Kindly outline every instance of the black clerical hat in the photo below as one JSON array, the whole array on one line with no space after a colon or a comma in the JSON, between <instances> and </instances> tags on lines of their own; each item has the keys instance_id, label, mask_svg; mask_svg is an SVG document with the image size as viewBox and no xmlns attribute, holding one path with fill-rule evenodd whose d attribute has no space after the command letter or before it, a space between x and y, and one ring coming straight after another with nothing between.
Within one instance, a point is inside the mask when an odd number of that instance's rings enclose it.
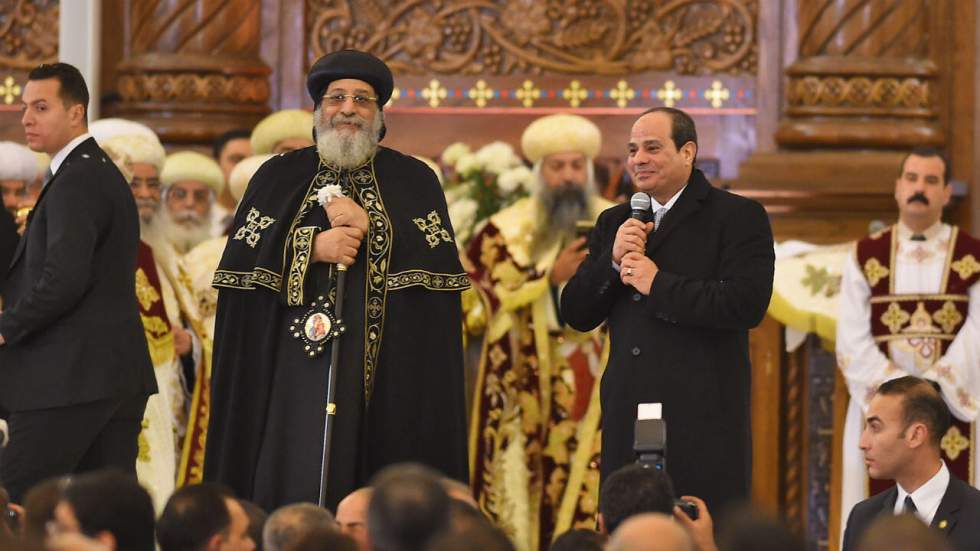
<instances>
[{"instance_id":1,"label":"black clerical hat","mask_svg":"<svg viewBox=\"0 0 980 551\"><path fill-rule=\"evenodd\" d=\"M307 80L307 87L314 104L318 106L326 89L330 83L339 79L350 78L365 81L373 87L377 97L377 103L380 108L389 100L393 89L393 77L391 71L383 61L368 53L355 50L341 50L325 55L317 60L311 68Z\"/></svg>"}]
</instances>

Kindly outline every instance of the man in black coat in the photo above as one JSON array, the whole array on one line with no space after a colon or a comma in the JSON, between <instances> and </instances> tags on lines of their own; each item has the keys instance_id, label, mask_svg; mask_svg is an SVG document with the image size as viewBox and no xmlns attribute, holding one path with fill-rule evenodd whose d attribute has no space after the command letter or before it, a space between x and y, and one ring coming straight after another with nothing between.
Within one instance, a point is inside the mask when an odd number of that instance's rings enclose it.
<instances>
[{"instance_id":1,"label":"man in black coat","mask_svg":"<svg viewBox=\"0 0 980 551\"><path fill-rule=\"evenodd\" d=\"M10 439L0 470L0 480L17 502L33 484L48 477L112 466L134 474L138 439L147 396L157 391L136 300L135 279L139 235L138 216L133 196L119 171L87 133L88 90L80 73L72 66L60 63L40 66L31 72L23 93L24 111L22 120L29 148L52 155L50 173L14 255L2 293L4 310L0 314L0 410L8 411Z\"/></svg>"},{"instance_id":2,"label":"man in black coat","mask_svg":"<svg viewBox=\"0 0 980 551\"><path fill-rule=\"evenodd\" d=\"M856 551L863 535L876 518L883 515L911 514L928 525L945 534L956 549L974 551L980 548L980 526L976 521L980 516L980 491L951 475L941 456L941 442L951 424L951 415L938 390L928 381L910 375L882 383L869 403L865 426L860 439L860 447L864 454L869 476L878 480L894 480L897 485L855 505L848 518L842 545L842 551Z\"/></svg>"},{"instance_id":3,"label":"man in black coat","mask_svg":"<svg viewBox=\"0 0 980 551\"><path fill-rule=\"evenodd\" d=\"M693 165L698 148L694 122L684 111L655 107L639 118L632 128L627 166L638 190L649 195L653 206L648 222L631 218L630 205L618 205L601 214L590 240L588 256L563 291L560 310L565 321L583 332L608 322L611 342L609 360L601 383L602 431L601 473L603 478L633 460L633 429L639 403L660 403L667 428L667 469L679 494L702 497L711 510L720 510L731 501L748 497L751 462L749 330L763 320L771 294L774 264L773 240L767 215L760 204L713 187Z\"/></svg>"}]
</instances>

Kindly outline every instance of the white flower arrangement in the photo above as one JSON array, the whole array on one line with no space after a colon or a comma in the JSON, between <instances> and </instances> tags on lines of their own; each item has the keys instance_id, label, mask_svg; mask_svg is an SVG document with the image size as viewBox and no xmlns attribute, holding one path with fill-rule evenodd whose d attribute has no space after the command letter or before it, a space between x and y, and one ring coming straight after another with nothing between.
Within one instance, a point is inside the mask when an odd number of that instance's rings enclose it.
<instances>
[{"instance_id":1,"label":"white flower arrangement","mask_svg":"<svg viewBox=\"0 0 980 551\"><path fill-rule=\"evenodd\" d=\"M455 172L459 175L462 176L482 170L484 167L480 162L476 155L470 153L462 156L458 159L454 165Z\"/></svg>"},{"instance_id":2,"label":"white flower arrangement","mask_svg":"<svg viewBox=\"0 0 980 551\"><path fill-rule=\"evenodd\" d=\"M458 142L449 146L440 157L444 164L450 164L455 174L447 180L444 190L449 210L449 214L457 239L458 246L462 249L486 220L498 211L524 196L533 188L534 175L516 154L511 146L504 142L493 142L474 152L464 144Z\"/></svg>"},{"instance_id":3,"label":"white flower arrangement","mask_svg":"<svg viewBox=\"0 0 980 551\"><path fill-rule=\"evenodd\" d=\"M323 186L317 193L317 198L318 202L321 206L329 204L330 200L336 197L343 197L344 195L341 186L336 184Z\"/></svg>"},{"instance_id":4,"label":"white flower arrangement","mask_svg":"<svg viewBox=\"0 0 980 551\"><path fill-rule=\"evenodd\" d=\"M480 165L491 173L499 175L511 168L521 165L522 161L515 153L513 149L509 144L499 141L495 141L483 147L477 151L475 155Z\"/></svg>"},{"instance_id":5,"label":"white flower arrangement","mask_svg":"<svg viewBox=\"0 0 980 551\"><path fill-rule=\"evenodd\" d=\"M461 158L466 155L470 155L472 152L469 146L461 142L455 142L446 148L443 152L440 158L442 164L446 166L455 166L459 160Z\"/></svg>"},{"instance_id":6,"label":"white flower arrangement","mask_svg":"<svg viewBox=\"0 0 980 551\"><path fill-rule=\"evenodd\" d=\"M530 191L533 185L534 176L532 171L523 165L508 169L501 173L497 179L497 186L502 190L509 193L519 190Z\"/></svg>"},{"instance_id":7,"label":"white flower arrangement","mask_svg":"<svg viewBox=\"0 0 980 551\"><path fill-rule=\"evenodd\" d=\"M468 197L464 197L456 200L448 205L448 213L453 227L456 233L456 239L459 244L465 243L471 236L476 220L477 213L479 209L479 204L474 200Z\"/></svg>"}]
</instances>

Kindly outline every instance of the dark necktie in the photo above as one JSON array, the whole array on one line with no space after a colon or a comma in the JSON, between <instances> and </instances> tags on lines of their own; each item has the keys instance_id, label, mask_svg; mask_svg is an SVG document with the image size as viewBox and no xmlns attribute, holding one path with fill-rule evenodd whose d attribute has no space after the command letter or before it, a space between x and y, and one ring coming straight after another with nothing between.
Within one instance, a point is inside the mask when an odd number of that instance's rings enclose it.
<instances>
[{"instance_id":1,"label":"dark necktie","mask_svg":"<svg viewBox=\"0 0 980 551\"><path fill-rule=\"evenodd\" d=\"M667 211L667 207L660 207L654 214L654 231L660 230L661 223Z\"/></svg>"},{"instance_id":2,"label":"dark necktie","mask_svg":"<svg viewBox=\"0 0 980 551\"><path fill-rule=\"evenodd\" d=\"M915 234L910 237L911 242L912 241L926 241L926 237L924 235L920 234Z\"/></svg>"},{"instance_id":3,"label":"dark necktie","mask_svg":"<svg viewBox=\"0 0 980 551\"><path fill-rule=\"evenodd\" d=\"M917 512L917 508L915 504L910 495L906 495L904 502L904 507L903 512L909 514L915 515Z\"/></svg>"}]
</instances>

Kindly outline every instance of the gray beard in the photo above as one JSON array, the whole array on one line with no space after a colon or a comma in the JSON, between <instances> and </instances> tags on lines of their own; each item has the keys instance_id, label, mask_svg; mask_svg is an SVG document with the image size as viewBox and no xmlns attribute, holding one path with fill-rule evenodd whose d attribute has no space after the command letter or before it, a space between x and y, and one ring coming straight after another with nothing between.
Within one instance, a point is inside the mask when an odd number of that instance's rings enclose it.
<instances>
[{"instance_id":1,"label":"gray beard","mask_svg":"<svg viewBox=\"0 0 980 551\"><path fill-rule=\"evenodd\" d=\"M206 216L200 218L189 226L178 223L168 208L162 207L149 225L149 235L165 239L181 254L185 253L211 236L210 218Z\"/></svg>"},{"instance_id":2,"label":"gray beard","mask_svg":"<svg viewBox=\"0 0 980 551\"><path fill-rule=\"evenodd\" d=\"M551 249L555 243L567 244L575 238L576 222L590 218L588 202L590 194L581 186L573 184L566 184L559 188L549 188L542 183L535 194L538 201L538 215L542 223L538 225L532 239L532 257L538 258L547 251Z\"/></svg>"},{"instance_id":3,"label":"gray beard","mask_svg":"<svg viewBox=\"0 0 980 551\"><path fill-rule=\"evenodd\" d=\"M550 234L560 234L565 237L574 233L576 222L589 218L588 193L582 186L567 183L557 189L541 185L537 194L544 222L541 231Z\"/></svg>"},{"instance_id":4,"label":"gray beard","mask_svg":"<svg viewBox=\"0 0 980 551\"><path fill-rule=\"evenodd\" d=\"M318 107L314 113L314 121L317 131L317 148L320 158L325 162L343 169L349 169L357 167L368 161L377 149L380 138L380 132L383 125L383 114L380 110L375 117L370 128L363 126L352 134L346 132L342 134L334 128L335 123L355 119L366 125L366 121L359 117L345 117L339 114L334 115L329 121L324 121L321 109Z\"/></svg>"}]
</instances>

